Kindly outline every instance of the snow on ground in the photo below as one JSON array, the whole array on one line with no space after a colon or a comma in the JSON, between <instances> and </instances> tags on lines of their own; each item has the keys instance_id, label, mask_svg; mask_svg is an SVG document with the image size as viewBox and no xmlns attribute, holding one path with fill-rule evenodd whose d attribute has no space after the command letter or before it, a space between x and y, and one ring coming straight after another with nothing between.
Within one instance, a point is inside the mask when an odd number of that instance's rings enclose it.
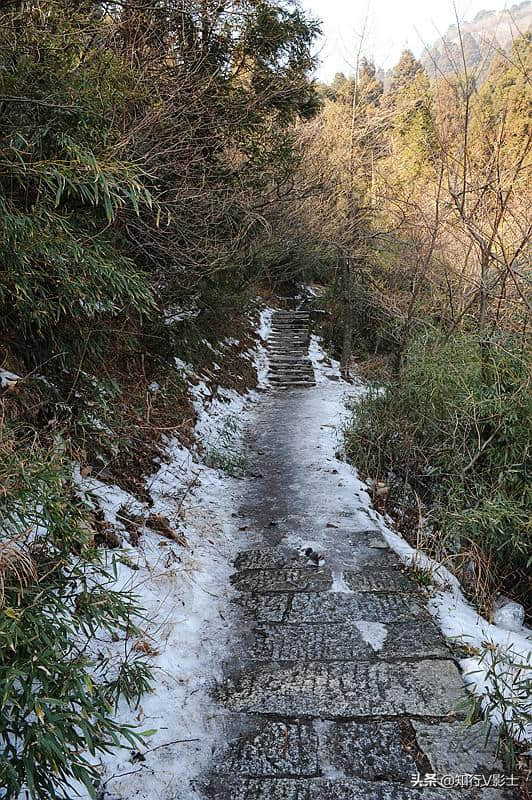
<instances>
[{"instance_id":1,"label":"snow on ground","mask_svg":"<svg viewBox=\"0 0 532 800\"><path fill-rule=\"evenodd\" d=\"M355 621L355 625L359 630L364 641L369 644L376 651L381 650L385 642L388 632L386 627L382 623L376 622L371 622L363 620Z\"/></svg>"},{"instance_id":2,"label":"snow on ground","mask_svg":"<svg viewBox=\"0 0 532 800\"><path fill-rule=\"evenodd\" d=\"M336 380L340 380L339 367L339 362L329 357L324 351L320 343L320 338L316 335L312 333L309 348L309 356L312 362L314 370L316 382L317 384L326 383L332 379ZM341 412L343 419L346 416L345 405L342 404Z\"/></svg>"},{"instance_id":3,"label":"snow on ground","mask_svg":"<svg viewBox=\"0 0 532 800\"><path fill-rule=\"evenodd\" d=\"M258 378L258 388L264 388L267 384L267 377L269 366L266 344L268 338L271 330L272 310L268 308L261 310L258 330L259 340L255 362Z\"/></svg>"},{"instance_id":4,"label":"snow on ground","mask_svg":"<svg viewBox=\"0 0 532 800\"><path fill-rule=\"evenodd\" d=\"M183 547L144 527L139 548L123 547L124 563L119 564L117 588L133 589L139 596L147 622L141 625L145 633L134 645L138 652L153 654L154 690L143 697L140 708L132 712L122 702L118 716L123 721L138 723L141 730L155 730L139 760L132 759L131 750L116 751L102 758L103 798L176 799L195 797L193 781L208 763L213 745L222 736L223 716L219 707L210 699L209 690L221 676L224 652L228 644L230 614L228 606L231 595L230 576L234 529L230 511L238 495L238 481L194 461L190 453L173 440L169 447L170 461L162 465L150 482L150 493L154 503L148 512L166 517L172 526L186 537L187 546ZM134 513L141 511L136 500L116 487L94 487L94 481L87 481L87 489L101 493L104 516L121 528L115 513L124 505Z\"/></svg>"},{"instance_id":5,"label":"snow on ground","mask_svg":"<svg viewBox=\"0 0 532 800\"><path fill-rule=\"evenodd\" d=\"M130 644L133 655L147 655L154 668L153 691L143 696L139 709L132 710L122 701L117 716L123 722L138 723L140 731L155 731L137 755L129 748L98 756L101 774L100 800L155 800L190 800L197 797L194 782L210 762L213 747L223 739L225 712L210 696L210 690L221 678L231 630L232 562L237 545L234 513L239 503L241 481L206 465L194 451L184 448L176 438L167 441L166 457L155 474L146 480L153 504L149 507L119 488L77 473L73 476L80 492L101 508L105 519L123 535L125 545L119 553L117 587L137 592L146 621L142 623L143 635ZM253 390L243 397L233 390L222 389L213 397L207 382L189 383L198 418L195 431L206 452L237 439L257 396ZM124 518L130 515L162 517L173 530L186 537L186 548L145 526L140 528L139 546L130 547ZM264 382L264 343L260 339L251 356ZM269 312L262 312L260 333L267 331ZM183 365L185 373L191 375L190 365ZM124 642L109 647L124 648ZM89 796L77 787L83 799Z\"/></svg>"}]
</instances>

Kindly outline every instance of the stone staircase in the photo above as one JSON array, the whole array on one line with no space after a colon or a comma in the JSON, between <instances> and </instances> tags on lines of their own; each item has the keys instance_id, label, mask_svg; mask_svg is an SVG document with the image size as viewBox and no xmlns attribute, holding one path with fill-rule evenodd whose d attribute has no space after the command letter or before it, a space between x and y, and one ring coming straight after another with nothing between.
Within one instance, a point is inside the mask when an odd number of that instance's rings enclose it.
<instances>
[{"instance_id":1,"label":"stone staircase","mask_svg":"<svg viewBox=\"0 0 532 800\"><path fill-rule=\"evenodd\" d=\"M314 373L311 361L308 355L308 348L310 339L309 324L309 313L304 311L276 311L272 317L272 325L268 345L270 365L269 378L270 385L281 388L313 386L315 382Z\"/></svg>"}]
</instances>

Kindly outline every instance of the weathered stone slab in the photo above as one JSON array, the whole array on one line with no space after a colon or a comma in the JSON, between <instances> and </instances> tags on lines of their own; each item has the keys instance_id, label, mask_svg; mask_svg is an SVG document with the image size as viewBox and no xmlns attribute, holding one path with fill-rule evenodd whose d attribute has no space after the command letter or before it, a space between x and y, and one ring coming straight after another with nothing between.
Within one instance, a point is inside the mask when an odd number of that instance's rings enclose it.
<instances>
[{"instance_id":1,"label":"weathered stone slab","mask_svg":"<svg viewBox=\"0 0 532 800\"><path fill-rule=\"evenodd\" d=\"M215 759L212 773L220 775L266 777L309 777L318 776L318 736L310 724L290 722L267 722L260 723L260 728L253 733L246 735L230 746Z\"/></svg>"},{"instance_id":2,"label":"weathered stone slab","mask_svg":"<svg viewBox=\"0 0 532 800\"><path fill-rule=\"evenodd\" d=\"M261 626L255 629L253 642L249 654L250 659L269 661L356 661L405 657L449 657L449 652L437 628L431 623L384 624L363 620L357 626L356 622L306 625L289 624L272 626Z\"/></svg>"},{"instance_id":3,"label":"weathered stone slab","mask_svg":"<svg viewBox=\"0 0 532 800\"><path fill-rule=\"evenodd\" d=\"M235 568L239 570L270 569L291 568L295 566L304 567L309 566L308 559L306 556L293 549L285 549L277 547L269 547L240 552L235 561Z\"/></svg>"},{"instance_id":4,"label":"weathered stone slab","mask_svg":"<svg viewBox=\"0 0 532 800\"><path fill-rule=\"evenodd\" d=\"M377 562L374 569L369 565L359 570L347 571L343 572L344 580L348 587L354 591L361 592L419 592L420 588L406 573L398 568L381 568Z\"/></svg>"},{"instance_id":5,"label":"weathered stone slab","mask_svg":"<svg viewBox=\"0 0 532 800\"><path fill-rule=\"evenodd\" d=\"M390 715L445 716L456 711L464 692L462 679L454 662L445 660L422 660L415 663L324 663L314 662L285 666L267 665L244 672L236 681L230 680L218 690L219 697L233 711L294 717L308 716L327 718Z\"/></svg>"},{"instance_id":6,"label":"weathered stone slab","mask_svg":"<svg viewBox=\"0 0 532 800\"><path fill-rule=\"evenodd\" d=\"M207 793L210 800L458 800L461 796L456 791L437 789L419 789L384 781L372 782L355 778L328 779L324 778L306 780L288 779L235 779L212 784Z\"/></svg>"},{"instance_id":7,"label":"weathered stone slab","mask_svg":"<svg viewBox=\"0 0 532 800\"><path fill-rule=\"evenodd\" d=\"M364 640L360 632L354 625L335 624L331 625L294 625L264 626L255 629L253 643L249 653L249 658L261 661L340 661L367 660L374 656L374 650Z\"/></svg>"},{"instance_id":8,"label":"weathered stone slab","mask_svg":"<svg viewBox=\"0 0 532 800\"><path fill-rule=\"evenodd\" d=\"M503 773L503 767L501 761L496 757L497 731L493 729L486 743L486 731L484 725L480 722L466 729L463 724L459 722L429 725L423 722L414 720L413 724L420 749L426 754L432 766L434 772L440 775L447 774L467 774L487 775L493 773Z\"/></svg>"},{"instance_id":9,"label":"weathered stone slab","mask_svg":"<svg viewBox=\"0 0 532 800\"><path fill-rule=\"evenodd\" d=\"M265 594L258 595L244 594L238 596L236 600L237 604L241 607L245 616L262 623L280 623L285 617L288 607L290 596L286 594Z\"/></svg>"},{"instance_id":10,"label":"weathered stone slab","mask_svg":"<svg viewBox=\"0 0 532 800\"><path fill-rule=\"evenodd\" d=\"M394 722L380 722L362 723L348 722L346 723L320 723L320 744L329 768L340 774L350 777L355 776L368 780L384 780L401 781L411 785L412 776L417 775L418 767L413 756L401 742L402 734L399 724Z\"/></svg>"},{"instance_id":11,"label":"weathered stone slab","mask_svg":"<svg viewBox=\"0 0 532 800\"><path fill-rule=\"evenodd\" d=\"M401 566L396 554L385 548L380 548L370 547L368 538L368 545L364 542L360 542L358 548L354 550L356 565L352 570L347 571L353 573L362 572L377 573L382 570L397 571L401 574Z\"/></svg>"},{"instance_id":12,"label":"weathered stone slab","mask_svg":"<svg viewBox=\"0 0 532 800\"><path fill-rule=\"evenodd\" d=\"M276 570L244 570L232 576L231 580L236 589L240 591L259 592L304 592L323 591L332 585L332 578L330 570L326 568L303 567L301 568L283 568Z\"/></svg>"},{"instance_id":13,"label":"weathered stone slab","mask_svg":"<svg viewBox=\"0 0 532 800\"><path fill-rule=\"evenodd\" d=\"M300 593L294 597L286 621L292 623L303 623L312 624L340 622L361 619L383 623L404 621L411 619L426 619L428 615L414 597L400 594L382 594L360 593L347 594L334 592L318 595ZM262 610L259 597L252 609L257 620L271 621L266 619L266 610Z\"/></svg>"},{"instance_id":14,"label":"weathered stone slab","mask_svg":"<svg viewBox=\"0 0 532 800\"><path fill-rule=\"evenodd\" d=\"M450 651L438 628L432 621L421 618L415 622L391 624L387 625L387 635L379 655L383 658L412 657L433 657L450 658Z\"/></svg>"}]
</instances>

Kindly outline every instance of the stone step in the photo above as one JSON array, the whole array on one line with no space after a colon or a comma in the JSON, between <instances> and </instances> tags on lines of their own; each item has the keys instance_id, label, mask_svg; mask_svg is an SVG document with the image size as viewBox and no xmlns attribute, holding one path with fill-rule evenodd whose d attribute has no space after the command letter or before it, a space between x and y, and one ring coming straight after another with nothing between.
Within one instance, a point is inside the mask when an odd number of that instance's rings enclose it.
<instances>
[{"instance_id":1,"label":"stone step","mask_svg":"<svg viewBox=\"0 0 532 800\"><path fill-rule=\"evenodd\" d=\"M312 362L310 358L298 356L272 356L270 359L270 364L274 366L289 366L292 364L304 364L308 366L312 369Z\"/></svg>"},{"instance_id":2,"label":"stone step","mask_svg":"<svg viewBox=\"0 0 532 800\"><path fill-rule=\"evenodd\" d=\"M315 381L295 380L289 380L291 381L279 382L271 382L272 388L283 389L303 387L312 387L316 385Z\"/></svg>"},{"instance_id":3,"label":"stone step","mask_svg":"<svg viewBox=\"0 0 532 800\"><path fill-rule=\"evenodd\" d=\"M332 586L332 575L329 568L317 568L310 566L303 567L290 567L273 570L266 569L242 570L231 577L231 582L238 591L267 592L297 592L322 591Z\"/></svg>"},{"instance_id":4,"label":"stone step","mask_svg":"<svg viewBox=\"0 0 532 800\"><path fill-rule=\"evenodd\" d=\"M302 351L298 353L288 351L270 351L270 355L275 356L288 356L300 361L305 361L307 358L305 351Z\"/></svg>"},{"instance_id":5,"label":"stone step","mask_svg":"<svg viewBox=\"0 0 532 800\"><path fill-rule=\"evenodd\" d=\"M366 662L332 663L310 662L306 663L254 665L235 679L229 679L219 687L219 698L231 711L258 714L274 715L279 717L337 719L356 717L402 716L406 714L421 717L445 717L458 712L460 703L464 700L464 684L456 664L451 660L421 659L415 662Z\"/></svg>"},{"instance_id":6,"label":"stone step","mask_svg":"<svg viewBox=\"0 0 532 800\"><path fill-rule=\"evenodd\" d=\"M275 311L272 316L272 319L300 318L304 318L308 320L310 317L310 312L306 311L288 311L282 310L280 311Z\"/></svg>"},{"instance_id":7,"label":"stone step","mask_svg":"<svg viewBox=\"0 0 532 800\"><path fill-rule=\"evenodd\" d=\"M299 338L302 338L309 341L309 336L308 331L289 331L272 331L270 335L270 339L278 338L282 338L284 340L291 340Z\"/></svg>"},{"instance_id":8,"label":"stone step","mask_svg":"<svg viewBox=\"0 0 532 800\"><path fill-rule=\"evenodd\" d=\"M285 349L300 349L305 351L305 354L308 350L308 341L303 341L295 339L279 338L274 337L269 339L268 343L271 348L279 347Z\"/></svg>"},{"instance_id":9,"label":"stone step","mask_svg":"<svg viewBox=\"0 0 532 800\"><path fill-rule=\"evenodd\" d=\"M289 364L270 364L270 372L280 374L295 374L304 373L313 375L312 367L304 363L300 364L294 363Z\"/></svg>"},{"instance_id":10,"label":"stone step","mask_svg":"<svg viewBox=\"0 0 532 800\"><path fill-rule=\"evenodd\" d=\"M272 338L274 339L269 340L268 344L270 348L280 348L286 350L294 349L295 350L300 350L306 353L308 352L308 342L303 342L296 340L288 340L284 338L280 339Z\"/></svg>"},{"instance_id":11,"label":"stone step","mask_svg":"<svg viewBox=\"0 0 532 800\"><path fill-rule=\"evenodd\" d=\"M308 331L308 324L305 322L300 323L286 322L277 322L272 325L272 331L280 331L285 334L288 331Z\"/></svg>"},{"instance_id":12,"label":"stone step","mask_svg":"<svg viewBox=\"0 0 532 800\"><path fill-rule=\"evenodd\" d=\"M287 361L270 361L270 368L278 370L279 369L285 370L296 369L304 369L312 371L312 365L306 358L294 359Z\"/></svg>"},{"instance_id":13,"label":"stone step","mask_svg":"<svg viewBox=\"0 0 532 800\"><path fill-rule=\"evenodd\" d=\"M279 379L281 382L287 380L298 380L307 379L309 380L313 378L312 373L308 371L294 372L296 371L288 372L270 371L269 375L268 377L272 379Z\"/></svg>"},{"instance_id":14,"label":"stone step","mask_svg":"<svg viewBox=\"0 0 532 800\"><path fill-rule=\"evenodd\" d=\"M337 623L264 625L254 628L251 643L247 634L242 644L242 653L248 648L249 660L271 662L287 661L296 662L332 662L386 660L401 658L450 658L450 652L434 623L430 621L384 624L380 622L362 620Z\"/></svg>"},{"instance_id":15,"label":"stone step","mask_svg":"<svg viewBox=\"0 0 532 800\"><path fill-rule=\"evenodd\" d=\"M270 338L276 338L274 337L283 338L288 338L292 339L297 338L309 339L308 329L307 330L295 331L292 330L288 331L279 331L273 330L270 335Z\"/></svg>"},{"instance_id":16,"label":"stone step","mask_svg":"<svg viewBox=\"0 0 532 800\"><path fill-rule=\"evenodd\" d=\"M301 324L303 323L310 324L310 319L309 315L301 314L303 315L289 315L276 315L272 317L271 323L272 325L279 324Z\"/></svg>"},{"instance_id":17,"label":"stone step","mask_svg":"<svg viewBox=\"0 0 532 800\"><path fill-rule=\"evenodd\" d=\"M298 593L292 596L280 593L248 594L239 596L236 601L242 607L244 614L258 624L283 622L290 623L303 623L307 625L344 623L346 619L354 621L380 622L384 624L417 620L428 621L430 617L420 602L420 598L415 595L358 593L349 593L329 591L325 593Z\"/></svg>"},{"instance_id":18,"label":"stone step","mask_svg":"<svg viewBox=\"0 0 532 800\"><path fill-rule=\"evenodd\" d=\"M327 778L303 779L281 778L283 779L237 777L213 780L205 791L210 800L462 800L472 798L471 794L466 795L453 789L433 788L415 788L402 784L378 780L374 782L358 778ZM496 790L486 789L476 796L478 800L498 800L504 796Z\"/></svg>"},{"instance_id":19,"label":"stone step","mask_svg":"<svg viewBox=\"0 0 532 800\"><path fill-rule=\"evenodd\" d=\"M290 355L308 358L308 346L301 346L294 343L271 343L267 349L274 355Z\"/></svg>"},{"instance_id":20,"label":"stone step","mask_svg":"<svg viewBox=\"0 0 532 800\"><path fill-rule=\"evenodd\" d=\"M290 363L286 364L270 364L270 373L275 374L282 374L305 373L314 376L312 366L310 366L305 364Z\"/></svg>"},{"instance_id":21,"label":"stone step","mask_svg":"<svg viewBox=\"0 0 532 800\"><path fill-rule=\"evenodd\" d=\"M305 320L300 321L276 321L272 322L271 327L272 330L279 330L283 331L292 330L308 330L310 324Z\"/></svg>"},{"instance_id":22,"label":"stone step","mask_svg":"<svg viewBox=\"0 0 532 800\"><path fill-rule=\"evenodd\" d=\"M268 377L271 383L277 385L283 385L287 383L298 382L304 381L309 382L313 380L313 376L307 373L295 374L286 374L270 373Z\"/></svg>"},{"instance_id":23,"label":"stone step","mask_svg":"<svg viewBox=\"0 0 532 800\"><path fill-rule=\"evenodd\" d=\"M276 338L275 336L270 339L270 345L277 345L283 347L292 347L296 346L307 347L308 345L308 340L301 338L294 338L289 340L283 337Z\"/></svg>"},{"instance_id":24,"label":"stone step","mask_svg":"<svg viewBox=\"0 0 532 800\"><path fill-rule=\"evenodd\" d=\"M291 341L299 339L304 340L308 340L309 338L308 332L303 331L301 332L276 332L274 330L270 336L270 339L274 339L289 340Z\"/></svg>"},{"instance_id":25,"label":"stone step","mask_svg":"<svg viewBox=\"0 0 532 800\"><path fill-rule=\"evenodd\" d=\"M402 742L405 733L398 722L347 722L325 723L317 726L307 721L284 721L254 720L249 733L228 746L224 745L215 753L213 773L217 775L280 778L289 776L293 778L313 778L324 774L324 770L334 771L347 777L359 777L368 780L380 779L409 783L418 766L413 754Z\"/></svg>"},{"instance_id":26,"label":"stone step","mask_svg":"<svg viewBox=\"0 0 532 800\"><path fill-rule=\"evenodd\" d=\"M314 376L312 370L305 369L299 369L301 370L293 369L270 369L268 375L272 378L279 378L283 379L290 378L298 379L305 378L314 379Z\"/></svg>"},{"instance_id":27,"label":"stone step","mask_svg":"<svg viewBox=\"0 0 532 800\"><path fill-rule=\"evenodd\" d=\"M303 325L296 327L289 326L284 327L284 326L279 327L273 326L270 333L275 333L281 335L289 335L304 334L309 336L309 325Z\"/></svg>"},{"instance_id":28,"label":"stone step","mask_svg":"<svg viewBox=\"0 0 532 800\"><path fill-rule=\"evenodd\" d=\"M282 384L273 384L272 388L283 390L293 388L306 388L316 386L315 381L291 381L293 382Z\"/></svg>"},{"instance_id":29,"label":"stone step","mask_svg":"<svg viewBox=\"0 0 532 800\"><path fill-rule=\"evenodd\" d=\"M268 377L275 380L278 379L282 382L288 380L309 380L313 378L312 373L307 371L295 372L279 372L271 371Z\"/></svg>"}]
</instances>

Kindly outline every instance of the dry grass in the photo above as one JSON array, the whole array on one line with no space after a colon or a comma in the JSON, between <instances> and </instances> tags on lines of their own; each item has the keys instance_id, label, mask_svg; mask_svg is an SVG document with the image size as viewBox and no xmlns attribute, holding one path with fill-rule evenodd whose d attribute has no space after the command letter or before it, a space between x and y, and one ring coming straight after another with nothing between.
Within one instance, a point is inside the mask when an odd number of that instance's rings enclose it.
<instances>
[{"instance_id":1,"label":"dry grass","mask_svg":"<svg viewBox=\"0 0 532 800\"><path fill-rule=\"evenodd\" d=\"M0 608L4 607L6 586L14 582L19 590L21 591L38 577L36 564L27 548L25 543L21 537L4 540L0 545Z\"/></svg>"}]
</instances>

